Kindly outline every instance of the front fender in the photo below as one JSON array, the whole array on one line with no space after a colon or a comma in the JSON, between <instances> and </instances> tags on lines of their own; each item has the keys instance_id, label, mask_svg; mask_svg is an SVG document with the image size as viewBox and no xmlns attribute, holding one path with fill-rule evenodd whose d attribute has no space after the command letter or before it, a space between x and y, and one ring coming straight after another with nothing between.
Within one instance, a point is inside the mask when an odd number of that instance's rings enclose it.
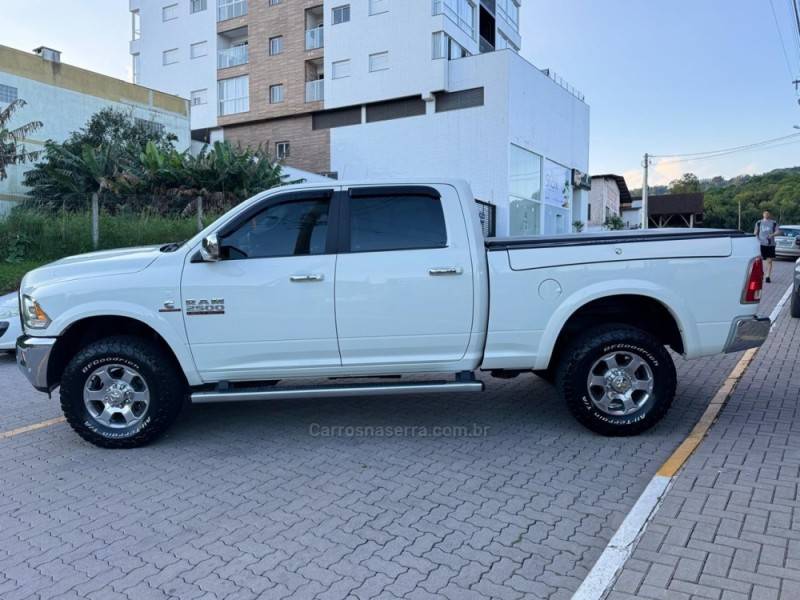
<instances>
[{"instance_id":1,"label":"front fender","mask_svg":"<svg viewBox=\"0 0 800 600\"><path fill-rule=\"evenodd\" d=\"M600 282L578 289L560 303L549 320L540 340L540 351L537 356L535 369L546 369L549 365L557 339L570 317L582 307L593 301L614 296L635 295L647 297L660 303L668 310L675 320L681 335L685 351L688 355L697 346L699 335L697 327L686 302L672 291L651 281L635 279L616 280Z\"/></svg>"},{"instance_id":2,"label":"front fender","mask_svg":"<svg viewBox=\"0 0 800 600\"><path fill-rule=\"evenodd\" d=\"M190 385L200 385L202 382L187 344L181 311L160 313L151 311L138 304L121 301L98 301L79 304L67 309L54 320L44 333L50 336L63 336L68 329L81 321L95 317L121 317L140 322L155 331L172 350L182 369Z\"/></svg>"}]
</instances>

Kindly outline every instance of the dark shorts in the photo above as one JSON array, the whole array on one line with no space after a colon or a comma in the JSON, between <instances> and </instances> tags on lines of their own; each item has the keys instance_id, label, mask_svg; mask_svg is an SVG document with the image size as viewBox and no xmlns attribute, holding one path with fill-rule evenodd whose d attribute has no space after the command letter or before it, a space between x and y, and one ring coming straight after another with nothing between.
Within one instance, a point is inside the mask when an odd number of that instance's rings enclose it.
<instances>
[{"instance_id":1,"label":"dark shorts","mask_svg":"<svg viewBox=\"0 0 800 600\"><path fill-rule=\"evenodd\" d=\"M775 253L775 246L767 245L761 245L760 247L761 251L761 255L762 259L775 258L776 254Z\"/></svg>"}]
</instances>

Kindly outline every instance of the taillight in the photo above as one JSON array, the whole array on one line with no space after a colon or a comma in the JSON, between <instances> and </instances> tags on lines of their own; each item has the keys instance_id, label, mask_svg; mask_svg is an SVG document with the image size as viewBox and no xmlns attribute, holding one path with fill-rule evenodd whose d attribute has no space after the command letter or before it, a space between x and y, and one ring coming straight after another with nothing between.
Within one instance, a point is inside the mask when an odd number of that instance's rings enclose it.
<instances>
[{"instance_id":1,"label":"taillight","mask_svg":"<svg viewBox=\"0 0 800 600\"><path fill-rule=\"evenodd\" d=\"M758 303L761 298L761 293L763 285L763 262L761 258L757 257L752 260L749 265L749 270L744 291L741 300L743 304L752 303Z\"/></svg>"}]
</instances>

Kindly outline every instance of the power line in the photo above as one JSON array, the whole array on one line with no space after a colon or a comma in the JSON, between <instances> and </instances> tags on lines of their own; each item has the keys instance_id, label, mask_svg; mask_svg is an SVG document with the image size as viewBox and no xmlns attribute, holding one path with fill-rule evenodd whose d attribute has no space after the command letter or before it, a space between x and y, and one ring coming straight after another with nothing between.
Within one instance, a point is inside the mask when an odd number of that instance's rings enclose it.
<instances>
[{"instance_id":1,"label":"power line","mask_svg":"<svg viewBox=\"0 0 800 600\"><path fill-rule=\"evenodd\" d=\"M790 76L790 80L794 78L794 73L792 69L787 48L780 25L779 19L778 19L773 0L769 0L772 13L783 53L785 60L788 72Z\"/></svg>"},{"instance_id":2,"label":"power line","mask_svg":"<svg viewBox=\"0 0 800 600\"><path fill-rule=\"evenodd\" d=\"M795 139L790 141L786 141L770 145L764 145L756 147L723 152L710 155L688 158L684 158L665 161L659 161L659 164L670 164L692 162L704 160L715 159L724 157L741 152L768 150L800 143L800 139Z\"/></svg>"},{"instance_id":3,"label":"power line","mask_svg":"<svg viewBox=\"0 0 800 600\"><path fill-rule=\"evenodd\" d=\"M650 158L666 158L689 157L695 157L705 155L711 155L723 152L727 153L730 152L747 150L756 147L793 138L800 137L800 133L796 133L744 145L702 152L692 153L670 154L664 154L660 155L650 154Z\"/></svg>"},{"instance_id":4,"label":"power line","mask_svg":"<svg viewBox=\"0 0 800 600\"><path fill-rule=\"evenodd\" d=\"M790 4L791 2L792 9L794 13L797 30L796 29L798 43L800 44L800 11L798 10L797 1L795 0L789 0Z\"/></svg>"}]
</instances>

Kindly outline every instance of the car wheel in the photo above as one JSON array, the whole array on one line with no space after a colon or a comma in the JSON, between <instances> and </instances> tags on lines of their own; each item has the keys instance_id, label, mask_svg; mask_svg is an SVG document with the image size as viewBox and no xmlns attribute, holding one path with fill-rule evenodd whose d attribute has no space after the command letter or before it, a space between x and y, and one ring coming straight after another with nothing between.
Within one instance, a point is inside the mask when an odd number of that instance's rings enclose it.
<instances>
[{"instance_id":1,"label":"car wheel","mask_svg":"<svg viewBox=\"0 0 800 600\"><path fill-rule=\"evenodd\" d=\"M187 387L171 356L154 343L137 337L122 336L103 339L89 345L78 353L67 365L61 380L60 395L62 410L71 427L84 439L98 446L108 448L132 448L146 445L161 436L176 419L187 396Z\"/></svg>"},{"instance_id":2,"label":"car wheel","mask_svg":"<svg viewBox=\"0 0 800 600\"><path fill-rule=\"evenodd\" d=\"M790 313L792 317L796 318L800 318L800 286L796 282L793 289L792 298L790 309Z\"/></svg>"},{"instance_id":3,"label":"car wheel","mask_svg":"<svg viewBox=\"0 0 800 600\"><path fill-rule=\"evenodd\" d=\"M595 432L610 436L624 436L638 434L652 427L665 415L673 400L676 388L676 374L674 364L667 350L657 338L643 330L623 324L611 324L591 329L575 340L564 353L557 372L557 383L570 411L580 423Z\"/></svg>"}]
</instances>

